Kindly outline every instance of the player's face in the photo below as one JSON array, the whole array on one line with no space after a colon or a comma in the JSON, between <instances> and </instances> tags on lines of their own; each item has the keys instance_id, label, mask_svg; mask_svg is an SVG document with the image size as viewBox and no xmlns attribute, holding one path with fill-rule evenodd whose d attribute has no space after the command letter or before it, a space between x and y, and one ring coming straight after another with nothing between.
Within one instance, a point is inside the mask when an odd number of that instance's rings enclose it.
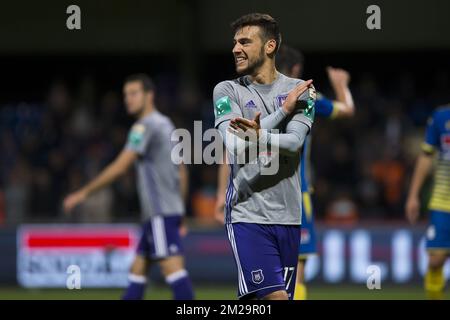
<instances>
[{"instance_id":1,"label":"player's face","mask_svg":"<svg viewBox=\"0 0 450 320\"><path fill-rule=\"evenodd\" d=\"M234 37L234 46L232 51L235 59L236 72L239 74L253 74L264 62L266 58L263 41L262 40L260 27L256 26L245 26L237 31Z\"/></svg>"},{"instance_id":2,"label":"player's face","mask_svg":"<svg viewBox=\"0 0 450 320\"><path fill-rule=\"evenodd\" d=\"M141 113L145 105L146 97L147 94L143 89L142 83L139 81L129 82L125 83L123 91L124 95L124 100L127 110L130 115L135 115Z\"/></svg>"}]
</instances>

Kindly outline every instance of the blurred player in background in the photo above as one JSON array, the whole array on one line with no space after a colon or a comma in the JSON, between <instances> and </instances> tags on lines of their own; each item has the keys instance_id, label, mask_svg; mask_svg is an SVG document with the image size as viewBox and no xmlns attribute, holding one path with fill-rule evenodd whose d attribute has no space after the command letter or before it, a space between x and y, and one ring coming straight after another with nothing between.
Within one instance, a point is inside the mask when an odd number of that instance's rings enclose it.
<instances>
[{"instance_id":1,"label":"blurred player in background","mask_svg":"<svg viewBox=\"0 0 450 320\"><path fill-rule=\"evenodd\" d=\"M307 297L307 291L305 283L305 266L308 257L317 254L316 239L316 235L314 225L313 207L311 199L311 192L309 172L310 168L310 161L311 137L306 137L301 157L302 157L300 172L302 192L302 217L301 240L299 248L298 264L297 269L297 279L294 300L305 300ZM331 100L319 94L315 103L315 113L316 117L332 119L350 117L354 115L354 105L352 95L348 86L350 79L350 75L345 70L330 67L326 68L328 77L337 100ZM276 61L277 70L286 75L293 78L300 78L303 70L303 55L297 50L284 45L280 49Z\"/></svg>"},{"instance_id":2,"label":"blurred player in background","mask_svg":"<svg viewBox=\"0 0 450 320\"><path fill-rule=\"evenodd\" d=\"M304 273L306 261L308 257L317 253L313 214L313 209L310 196L309 173L310 138L306 137L301 155L301 165L300 170L302 198L302 222L297 271L297 279L294 300L304 300L307 296ZM328 67L327 70L328 76L336 96L336 100L332 101L319 94L315 103L315 115L319 117L328 118L340 118L351 117L354 113L354 105L352 96L348 86L350 78L349 74L345 70ZM299 51L282 44L276 58L276 64L277 70L289 77L296 78L300 78L303 68L303 56ZM219 166L217 198L215 216L218 221L223 221L224 217L224 213L226 181L229 175L229 168L225 163Z\"/></svg>"},{"instance_id":3,"label":"blurred player in background","mask_svg":"<svg viewBox=\"0 0 450 320\"><path fill-rule=\"evenodd\" d=\"M428 299L442 299L445 285L445 279L443 271L443 267L450 252L450 105L436 110L431 117L428 122L425 136L425 140L422 145L422 154L418 157L411 183L408 197L406 205L406 216L410 223L414 224L418 220L420 207L419 193L422 186L433 165L433 156L437 150L439 157L437 166L434 177L434 185L431 198L429 205L430 216L430 220L426 235L426 246L428 254L428 268L425 277L424 286Z\"/></svg>"},{"instance_id":4,"label":"blurred player in background","mask_svg":"<svg viewBox=\"0 0 450 320\"><path fill-rule=\"evenodd\" d=\"M314 113L313 107L303 109L297 108L298 100L310 102L315 98L315 92L311 86L312 80L304 81L287 77L275 69L275 58L281 41L281 37L277 23L270 15L254 13L241 17L232 24L234 35L233 53L237 72L241 77L234 80L221 82L215 88L213 94L215 109L215 126L220 131L230 159L231 169L226 196L226 227L238 271L238 298L281 300L292 299L295 285L298 246L300 239L301 209L301 195L299 171L300 153L305 139L311 129ZM236 136L243 132L253 134L262 145L270 145L272 153L266 153L269 162L278 161L279 167L275 174L268 175L263 173L265 165L259 157L256 163L237 164L236 160L240 153L254 146ZM283 133L276 133L271 129L278 129Z\"/></svg>"},{"instance_id":5,"label":"blurred player in background","mask_svg":"<svg viewBox=\"0 0 450 320\"><path fill-rule=\"evenodd\" d=\"M184 165L176 166L171 159L171 152L172 148L171 135L175 128L171 120L159 112L154 105L154 84L146 74L136 74L128 77L125 82L123 90L126 107L129 114L137 118L129 133L127 143L122 151L113 162L109 165L95 178L85 186L64 198L64 212L69 212L75 207L96 191L112 183L129 169L132 164L136 164L137 176L137 186L144 220L142 234L132 266L129 278L129 285L122 299L142 299L144 295L148 271L150 263L157 262L166 281L170 286L173 292L174 299L188 300L194 297L191 282L188 274L184 267L180 234L184 212L183 196L187 194L187 174Z\"/></svg>"}]
</instances>

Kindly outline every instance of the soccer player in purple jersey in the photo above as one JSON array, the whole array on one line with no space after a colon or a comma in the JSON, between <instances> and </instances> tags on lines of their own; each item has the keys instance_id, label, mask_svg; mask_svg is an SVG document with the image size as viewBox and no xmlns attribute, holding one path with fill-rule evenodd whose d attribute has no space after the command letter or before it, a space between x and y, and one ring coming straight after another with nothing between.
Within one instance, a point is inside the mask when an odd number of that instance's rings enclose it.
<instances>
[{"instance_id":1,"label":"soccer player in purple jersey","mask_svg":"<svg viewBox=\"0 0 450 320\"><path fill-rule=\"evenodd\" d=\"M126 107L129 114L134 116L137 120L130 130L127 142L124 148L114 161L110 164L95 178L85 186L67 196L64 200L64 208L67 213L96 191L112 183L123 174L134 164L137 172L137 188L139 196L143 221L142 235L138 245L136 256L132 264L129 276L129 285L123 297L127 300L141 300L144 296L148 269L151 263L157 263L167 283L171 287L174 299L181 300L188 300L194 297L191 281L184 265L183 251L180 236L180 230L184 213L183 197L187 191L187 175L184 165L176 165L172 162L171 155L172 147L171 134L175 128L171 120L159 112L154 105L154 84L146 74L136 74L128 77L125 82L123 90Z\"/></svg>"},{"instance_id":2,"label":"soccer player in purple jersey","mask_svg":"<svg viewBox=\"0 0 450 320\"><path fill-rule=\"evenodd\" d=\"M231 172L226 193L226 228L238 271L238 297L244 299L254 299L285 300L293 298L296 273L297 255L300 238L301 210L301 191L299 169L301 148L306 137L311 130L314 114L313 102L315 95L311 80L307 81L290 78L278 72L275 67L275 58L281 42L281 37L277 23L270 15L254 13L241 17L232 24L234 35L233 53L237 72L241 77L234 80L220 82L215 88L213 92L215 120L215 126L220 132L227 150ZM257 161L240 164L235 161L241 153L255 146L240 138L243 132L257 138L258 144L271 146L271 151L263 162L258 156ZM273 174L264 174L267 163L278 162L278 170Z\"/></svg>"}]
</instances>

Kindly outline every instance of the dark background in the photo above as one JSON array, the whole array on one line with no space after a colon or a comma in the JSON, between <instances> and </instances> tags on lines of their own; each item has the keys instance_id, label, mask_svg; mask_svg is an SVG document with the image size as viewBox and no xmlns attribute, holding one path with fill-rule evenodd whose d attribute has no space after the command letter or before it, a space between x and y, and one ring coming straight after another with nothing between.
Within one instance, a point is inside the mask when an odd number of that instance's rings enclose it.
<instances>
[{"instance_id":1,"label":"dark background","mask_svg":"<svg viewBox=\"0 0 450 320\"><path fill-rule=\"evenodd\" d=\"M124 111L121 94L122 81L129 73L146 72L153 77L157 85L158 109L171 116L177 127L192 129L194 120L202 120L204 130L213 126L212 89L217 82L235 77L231 52L232 38L229 23L241 15L250 12L268 12L279 22L285 43L302 50L305 56L304 78L314 78L316 88L333 99L325 71L327 65L345 68L352 74L351 86L357 110L354 119L334 121L317 120L313 132L312 162L317 216L323 219L333 210L333 204L350 204L362 219L402 219L406 191L427 118L435 108L450 101L450 38L449 1L244 1L170 1L109 1L9 2L0 4L0 151L0 222L12 225L26 221L59 221L65 219L61 212L61 198L91 178L122 149L131 121ZM134 221L138 219L138 204L134 187L134 176L132 172L80 209L75 221ZM191 165L190 199L187 213L202 222L209 222L203 208L214 201L216 182L216 166ZM375 3L381 7L381 30L367 30L366 7ZM66 9L72 3L81 7L81 30L68 30ZM422 195L426 201L429 186Z\"/></svg>"}]
</instances>

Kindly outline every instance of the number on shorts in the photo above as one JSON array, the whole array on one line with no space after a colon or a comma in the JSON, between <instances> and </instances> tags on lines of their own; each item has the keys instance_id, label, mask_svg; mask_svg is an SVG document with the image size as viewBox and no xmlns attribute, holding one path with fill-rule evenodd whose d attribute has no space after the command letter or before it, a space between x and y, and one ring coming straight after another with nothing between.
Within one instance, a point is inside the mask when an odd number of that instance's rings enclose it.
<instances>
[{"instance_id":1,"label":"number on shorts","mask_svg":"<svg viewBox=\"0 0 450 320\"><path fill-rule=\"evenodd\" d=\"M286 289L288 292L291 282L292 278L294 273L295 267L284 267L284 281L286 285Z\"/></svg>"}]
</instances>

